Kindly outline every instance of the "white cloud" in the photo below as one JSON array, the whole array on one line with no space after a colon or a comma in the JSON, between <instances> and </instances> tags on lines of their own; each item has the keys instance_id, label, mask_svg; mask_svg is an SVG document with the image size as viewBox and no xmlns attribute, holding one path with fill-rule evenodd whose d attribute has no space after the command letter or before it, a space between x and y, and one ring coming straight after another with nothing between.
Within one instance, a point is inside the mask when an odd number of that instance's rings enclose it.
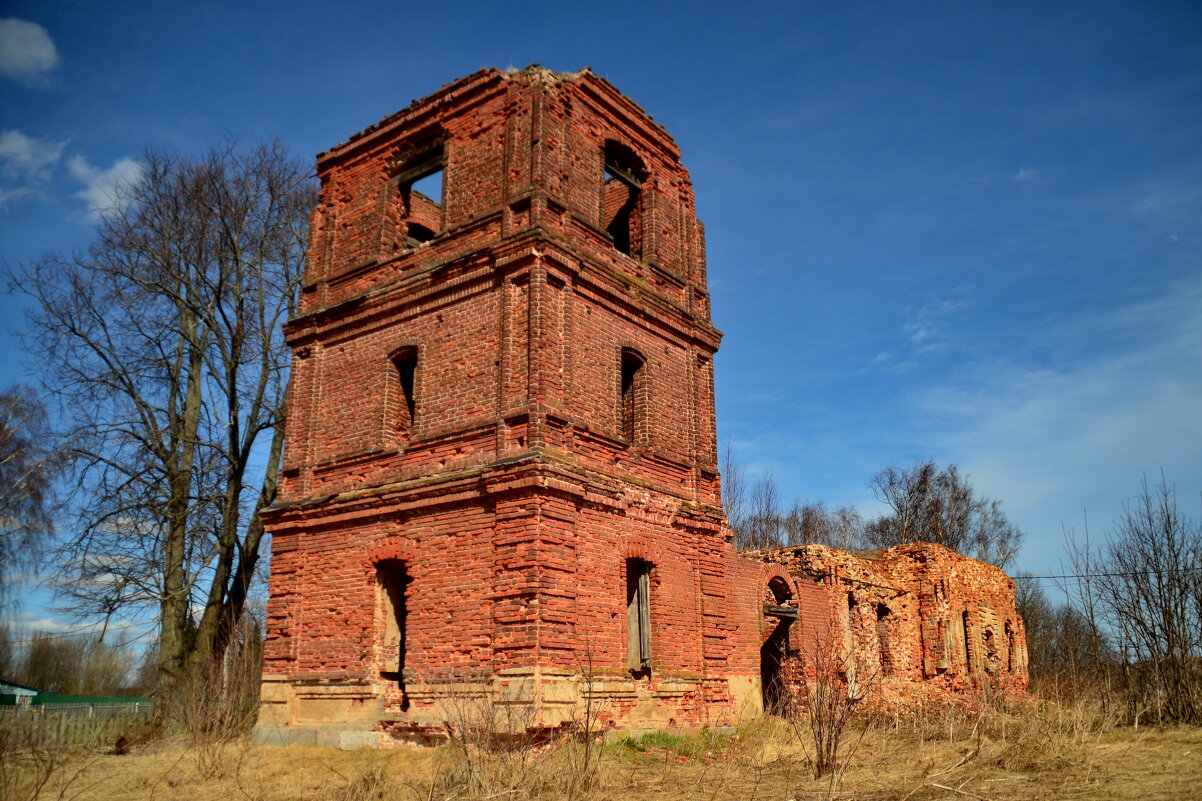
<instances>
[{"instance_id":1,"label":"white cloud","mask_svg":"<svg viewBox=\"0 0 1202 801\"><path fill-rule=\"evenodd\" d=\"M903 330L913 344L920 345L930 340L936 336L936 329L932 326L922 322L912 321L907 323L903 326Z\"/></svg>"},{"instance_id":2,"label":"white cloud","mask_svg":"<svg viewBox=\"0 0 1202 801\"><path fill-rule=\"evenodd\" d=\"M7 130L0 134L0 211L19 199L40 194L49 180L54 167L60 160L65 143L38 139L30 137L18 130Z\"/></svg>"},{"instance_id":3,"label":"white cloud","mask_svg":"<svg viewBox=\"0 0 1202 801\"><path fill-rule=\"evenodd\" d=\"M33 612L26 612L18 615L14 626L20 631L27 634L38 633L45 633L56 634L73 630L78 624Z\"/></svg>"},{"instance_id":4,"label":"white cloud","mask_svg":"<svg viewBox=\"0 0 1202 801\"><path fill-rule=\"evenodd\" d=\"M120 200L121 188L137 181L141 174L142 168L139 163L128 157L120 159L107 169L102 169L94 166L81 156L76 155L68 161L68 168L72 177L85 187L74 195L87 204L89 214L93 220L99 219L116 208Z\"/></svg>"},{"instance_id":5,"label":"white cloud","mask_svg":"<svg viewBox=\"0 0 1202 801\"><path fill-rule=\"evenodd\" d=\"M1011 178L1012 183L1025 183L1034 181L1041 177L1039 170L1029 167L1021 167Z\"/></svg>"},{"instance_id":6,"label":"white cloud","mask_svg":"<svg viewBox=\"0 0 1202 801\"><path fill-rule=\"evenodd\" d=\"M57 65L58 57L55 45L45 29L39 24L15 18L0 19L0 75L28 84L34 83Z\"/></svg>"}]
</instances>

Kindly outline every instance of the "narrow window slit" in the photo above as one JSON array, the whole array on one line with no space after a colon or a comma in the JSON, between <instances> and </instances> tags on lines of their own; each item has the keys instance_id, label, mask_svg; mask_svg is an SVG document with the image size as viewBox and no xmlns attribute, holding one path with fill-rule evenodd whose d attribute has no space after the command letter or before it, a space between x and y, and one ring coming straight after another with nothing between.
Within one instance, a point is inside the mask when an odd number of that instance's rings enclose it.
<instances>
[{"instance_id":1,"label":"narrow window slit","mask_svg":"<svg viewBox=\"0 0 1202 801\"><path fill-rule=\"evenodd\" d=\"M410 438L417 419L416 380L418 357L417 349L412 347L403 349L392 357L395 376L396 392L399 396L396 400L397 411L396 427L398 443L404 445Z\"/></svg>"}]
</instances>

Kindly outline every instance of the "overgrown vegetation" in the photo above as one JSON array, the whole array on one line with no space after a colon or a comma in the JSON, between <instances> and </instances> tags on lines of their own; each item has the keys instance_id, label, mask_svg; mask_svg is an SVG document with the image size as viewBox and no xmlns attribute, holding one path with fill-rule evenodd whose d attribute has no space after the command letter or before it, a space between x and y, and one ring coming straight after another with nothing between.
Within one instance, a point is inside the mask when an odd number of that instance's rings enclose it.
<instances>
[{"instance_id":1,"label":"overgrown vegetation","mask_svg":"<svg viewBox=\"0 0 1202 801\"><path fill-rule=\"evenodd\" d=\"M1099 703L1083 701L1071 704L1038 704L1014 708L987 705L973 714L953 707L930 708L911 716L880 718L857 715L846 732L861 744L841 757L838 771L816 779L812 762L790 726L779 720L757 721L732 731L705 731L689 735L656 733L616 740L603 748L596 782L573 793L572 756L580 741L571 737L482 750L468 756L451 742L439 748L346 752L309 746L251 747L244 738L233 743L221 771L204 774L193 747L171 740L141 745L125 756L79 751L58 755L51 766L31 760L0 759L0 796L13 799L70 798L86 801L114 798L195 801L254 799L258 801L483 801L487 799L564 799L607 801L632 798L720 801L851 799L906 801L971 797L1027 800L1068 797L1104 801L1127 798L1187 798L1202 790L1202 730L1195 728L1117 728ZM475 787L464 785L464 774L489 770L506 781ZM16 794L16 782L42 777L42 794Z\"/></svg>"}]
</instances>

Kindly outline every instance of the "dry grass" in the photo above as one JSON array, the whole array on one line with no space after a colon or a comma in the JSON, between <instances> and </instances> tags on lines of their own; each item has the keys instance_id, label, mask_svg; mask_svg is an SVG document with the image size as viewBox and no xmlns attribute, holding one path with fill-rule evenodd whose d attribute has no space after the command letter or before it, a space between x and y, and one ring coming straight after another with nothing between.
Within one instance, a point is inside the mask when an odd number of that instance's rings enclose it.
<instances>
[{"instance_id":1,"label":"dry grass","mask_svg":"<svg viewBox=\"0 0 1202 801\"><path fill-rule=\"evenodd\" d=\"M617 801L631 798L730 801L802 799L860 799L878 801L928 801L932 799L1202 799L1202 728L1132 729L1105 726L1085 712L1046 707L966 717L949 712L858 725L864 739L834 785L829 777L817 781L790 727L772 720L747 726L735 737L712 735L689 738L654 735L613 744L602 749L594 783L572 786L579 743L563 742L530 747L516 764L513 753L476 753L467 758L459 747L346 752L314 747L251 747L243 740L226 745L218 771L205 770L186 740L157 741L124 756L78 751L63 755L37 798L41 799L191 801L433 801L437 799L562 799L573 796L581 801ZM15 785L0 788L1 797L19 799Z\"/></svg>"}]
</instances>

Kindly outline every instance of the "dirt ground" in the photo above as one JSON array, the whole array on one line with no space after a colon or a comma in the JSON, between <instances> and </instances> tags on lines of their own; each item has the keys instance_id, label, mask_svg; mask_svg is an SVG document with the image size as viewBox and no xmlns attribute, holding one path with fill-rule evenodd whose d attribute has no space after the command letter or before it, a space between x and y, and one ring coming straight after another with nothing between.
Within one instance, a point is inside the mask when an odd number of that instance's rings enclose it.
<instances>
[{"instance_id":1,"label":"dirt ground","mask_svg":"<svg viewBox=\"0 0 1202 801\"><path fill-rule=\"evenodd\" d=\"M1202 799L1202 728L1112 729L1098 733L1068 731L1054 721L1030 718L916 727L877 725L848 732L844 741L843 772L835 778L815 779L797 731L778 721L745 726L738 735L684 738L656 735L613 743L586 755L577 742L487 754L470 749L398 747L385 750L345 752L312 746L262 747L240 741L201 747L178 739L143 744L120 756L99 750L4 754L0 775L0 797L5 801L44 799L180 801L432 801L436 799L680 799L799 801L806 799L868 799L883 801L924 801L928 799Z\"/></svg>"}]
</instances>

